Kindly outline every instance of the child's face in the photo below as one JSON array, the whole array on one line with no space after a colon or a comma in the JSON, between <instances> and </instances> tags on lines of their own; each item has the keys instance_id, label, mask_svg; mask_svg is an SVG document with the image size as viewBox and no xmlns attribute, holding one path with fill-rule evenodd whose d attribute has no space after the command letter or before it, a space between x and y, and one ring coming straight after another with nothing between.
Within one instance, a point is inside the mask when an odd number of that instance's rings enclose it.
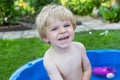
<instances>
[{"instance_id":1,"label":"child's face","mask_svg":"<svg viewBox=\"0 0 120 80\"><path fill-rule=\"evenodd\" d=\"M70 20L64 20L64 21L57 19L49 19L48 25L47 26L46 35L47 35L45 39L44 37L44 41L49 42L50 42L50 44L54 47L59 47L63 48L68 47L71 43L74 37L74 31L73 26Z\"/></svg>"}]
</instances>

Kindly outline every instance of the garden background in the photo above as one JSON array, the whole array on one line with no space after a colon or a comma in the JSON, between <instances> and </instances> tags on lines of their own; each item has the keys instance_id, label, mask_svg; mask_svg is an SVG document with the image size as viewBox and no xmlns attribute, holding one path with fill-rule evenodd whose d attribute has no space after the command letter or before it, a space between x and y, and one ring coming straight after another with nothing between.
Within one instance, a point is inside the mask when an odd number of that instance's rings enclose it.
<instances>
[{"instance_id":1,"label":"garden background","mask_svg":"<svg viewBox=\"0 0 120 80\"><path fill-rule=\"evenodd\" d=\"M40 11L43 6L49 4L54 4L54 3L62 5L67 7L76 15L77 19L78 17L89 16L94 18L103 20L104 23L119 23L120 21L120 0L0 0L0 32L4 32L13 30L17 31L22 30L28 30L36 28L33 26L35 22L35 19L37 15ZM41 41L38 37L33 37L31 38L9 39L0 39L0 64L1 62L0 69L0 80L8 80L12 73L18 68L29 61L42 57L49 46ZM79 41L83 43L85 46L87 50L92 49L120 49L120 44L119 46L120 41L120 37L119 39L120 34L120 30L91 30L93 31L88 31L76 32L75 35L75 41ZM81 25L82 23L78 21L77 25Z\"/></svg>"}]
</instances>

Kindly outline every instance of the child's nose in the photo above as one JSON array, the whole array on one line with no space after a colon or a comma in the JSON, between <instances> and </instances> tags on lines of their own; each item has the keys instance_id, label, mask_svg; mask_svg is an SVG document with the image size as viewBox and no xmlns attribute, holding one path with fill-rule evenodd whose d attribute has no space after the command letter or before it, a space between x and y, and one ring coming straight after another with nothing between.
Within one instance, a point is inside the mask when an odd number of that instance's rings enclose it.
<instances>
[{"instance_id":1,"label":"child's nose","mask_svg":"<svg viewBox=\"0 0 120 80\"><path fill-rule=\"evenodd\" d=\"M61 29L60 27L60 33L65 33L66 31L66 29L62 27Z\"/></svg>"}]
</instances>

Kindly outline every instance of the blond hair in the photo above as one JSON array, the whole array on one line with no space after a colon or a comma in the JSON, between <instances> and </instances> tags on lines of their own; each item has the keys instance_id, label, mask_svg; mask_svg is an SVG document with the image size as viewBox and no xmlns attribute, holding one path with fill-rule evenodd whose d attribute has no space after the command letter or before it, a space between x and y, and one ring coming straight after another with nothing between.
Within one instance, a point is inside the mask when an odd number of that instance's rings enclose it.
<instances>
[{"instance_id":1,"label":"blond hair","mask_svg":"<svg viewBox=\"0 0 120 80\"><path fill-rule=\"evenodd\" d=\"M48 5L44 7L43 7L41 11L38 15L36 19L36 26L39 33L39 35L41 38L46 37L46 32L47 22L48 22L50 18L55 19L57 18L61 20L70 20L72 24L74 29L76 28L76 23L75 18L72 12L66 8L60 5Z\"/></svg>"}]
</instances>

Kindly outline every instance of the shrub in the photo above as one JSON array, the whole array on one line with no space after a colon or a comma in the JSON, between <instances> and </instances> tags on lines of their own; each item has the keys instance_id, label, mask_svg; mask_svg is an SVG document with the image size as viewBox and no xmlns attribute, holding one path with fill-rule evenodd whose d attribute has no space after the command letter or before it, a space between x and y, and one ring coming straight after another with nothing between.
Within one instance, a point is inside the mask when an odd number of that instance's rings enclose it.
<instances>
[{"instance_id":1,"label":"shrub","mask_svg":"<svg viewBox=\"0 0 120 80\"><path fill-rule=\"evenodd\" d=\"M104 7L103 5L99 10L100 15L101 14L105 21L112 22L119 22L120 20L120 5L116 4L113 5L109 7Z\"/></svg>"},{"instance_id":2,"label":"shrub","mask_svg":"<svg viewBox=\"0 0 120 80\"><path fill-rule=\"evenodd\" d=\"M34 13L34 9L33 11L34 8L30 6L28 2L26 2L23 0L3 0L5 1L0 1L0 12L1 10L0 17L0 25L7 25L5 24L9 25L7 24L11 25L16 24L17 21L20 20L21 17L27 17Z\"/></svg>"},{"instance_id":3,"label":"shrub","mask_svg":"<svg viewBox=\"0 0 120 80\"><path fill-rule=\"evenodd\" d=\"M38 14L38 13L41 9L42 7L48 4L53 3L60 3L60 1L58 0L2 0L2 1L0 0L0 25L5 25L7 24L12 25L16 24L19 20L33 20L35 15Z\"/></svg>"},{"instance_id":4,"label":"shrub","mask_svg":"<svg viewBox=\"0 0 120 80\"><path fill-rule=\"evenodd\" d=\"M74 14L81 15L90 15L92 12L94 7L95 7L99 8L103 2L109 1L107 0L68 0L65 2L62 0L61 0L62 4L68 7Z\"/></svg>"},{"instance_id":5,"label":"shrub","mask_svg":"<svg viewBox=\"0 0 120 80\"><path fill-rule=\"evenodd\" d=\"M14 1L15 0L1 0L3 1L0 0L0 26L2 24L6 24L11 21L8 19L14 16L10 16L15 12L13 9L14 5L13 7ZM7 3L7 4L6 5L6 3Z\"/></svg>"},{"instance_id":6,"label":"shrub","mask_svg":"<svg viewBox=\"0 0 120 80\"><path fill-rule=\"evenodd\" d=\"M27 0L30 4L33 8L34 6L35 14L34 15L36 16L38 14L42 8L44 6L48 4L52 4L56 3L57 4L61 4L60 1L61 0Z\"/></svg>"}]
</instances>

